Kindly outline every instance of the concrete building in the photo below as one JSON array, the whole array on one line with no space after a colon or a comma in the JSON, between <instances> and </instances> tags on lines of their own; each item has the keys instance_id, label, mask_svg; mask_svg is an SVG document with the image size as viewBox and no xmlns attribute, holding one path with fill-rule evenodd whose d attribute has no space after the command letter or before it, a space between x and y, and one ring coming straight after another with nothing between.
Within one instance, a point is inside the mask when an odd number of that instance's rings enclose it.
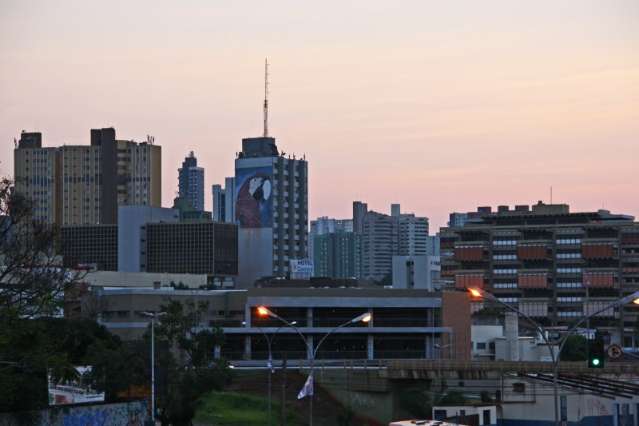
<instances>
[{"instance_id":1,"label":"concrete building","mask_svg":"<svg viewBox=\"0 0 639 426\"><path fill-rule=\"evenodd\" d=\"M468 222L462 227L441 228L442 277L458 288L479 287L492 293L503 302L510 303L545 326L568 327L577 319L603 308L614 301L637 290L639 283L639 225L632 216L613 214L605 210L594 212L570 213L568 205L558 204L548 205L541 202L532 206L516 206L514 210L501 205L496 212L489 212L489 208L478 208L481 217ZM604 311L590 321L590 326L608 334L612 343L620 343L625 347L636 347L639 343L636 339L635 325L639 318L639 307L634 305ZM481 309L484 304L478 303L474 309Z\"/></svg>"},{"instance_id":2,"label":"concrete building","mask_svg":"<svg viewBox=\"0 0 639 426\"><path fill-rule=\"evenodd\" d=\"M242 287L252 286L256 279L266 276L278 276L285 277L290 271L290 259L306 259L308 254L308 166L305 159L288 158L279 153L274 137L258 137L243 139L242 150L235 161L234 199L235 203L235 219L239 226L239 269L238 284Z\"/></svg>"},{"instance_id":3,"label":"concrete building","mask_svg":"<svg viewBox=\"0 0 639 426\"><path fill-rule=\"evenodd\" d=\"M183 287L187 287L195 290L207 287L209 283L207 274L185 274L163 273L135 272L99 271L92 271L81 279L91 287L135 288L160 289L164 288Z\"/></svg>"},{"instance_id":4,"label":"concrete building","mask_svg":"<svg viewBox=\"0 0 639 426\"><path fill-rule=\"evenodd\" d=\"M123 272L143 272L142 263L142 253L144 245L142 241L143 226L150 223L175 223L179 222L179 212L173 209L145 206L124 206L119 209L118 228L118 271Z\"/></svg>"},{"instance_id":5,"label":"concrete building","mask_svg":"<svg viewBox=\"0 0 639 426\"><path fill-rule=\"evenodd\" d=\"M385 214L367 210L367 204L359 202L353 202L353 228L361 237L361 269L360 276L366 279L381 280L392 277L392 256L424 256L428 254L428 219L424 217L418 217L413 214L402 214L399 204L391 205L391 216Z\"/></svg>"},{"instance_id":6,"label":"concrete building","mask_svg":"<svg viewBox=\"0 0 639 426\"><path fill-rule=\"evenodd\" d=\"M179 197L187 200L194 209L198 211L204 211L204 169L197 166L197 159L192 150L182 163L182 167L178 169Z\"/></svg>"},{"instance_id":7,"label":"concrete building","mask_svg":"<svg viewBox=\"0 0 639 426\"><path fill-rule=\"evenodd\" d=\"M274 359L279 360L286 356L289 362L308 360L319 336L329 332L336 326L366 312L372 313L372 322L356 323L335 331L322 345L316 357L320 360L353 359L357 360L409 358L436 359L452 355L466 360L469 356L469 344L460 337L459 351L442 351L441 347L452 340L450 336L464 336L464 328L469 322L468 298L464 295L460 300L458 292L436 293L419 290L396 290L353 288L257 288L245 290L220 290L214 291L162 289L94 288L90 296L96 299L92 305L100 308L98 314L99 322L112 332L126 339L137 338L143 334L148 324L148 318L140 314L144 311L157 311L170 300L183 301L208 302L208 309L202 317L200 327L222 327L225 335L225 343L220 349L221 356L238 364L267 359L267 352L262 333L278 335L273 341ZM257 306L263 305L289 321L298 321L296 326L309 342L311 350L307 347L295 330L271 318L261 318L256 311ZM466 301L466 310L460 309L462 300ZM468 312L464 321L460 312Z\"/></svg>"},{"instance_id":8,"label":"concrete building","mask_svg":"<svg viewBox=\"0 0 639 426\"><path fill-rule=\"evenodd\" d=\"M64 225L116 224L118 205L140 205L161 206L161 148L153 144L153 138L149 137L147 142L137 143L133 141L116 140L114 128L91 129L90 145L64 145L60 147L42 147L42 134L23 132L14 152L14 175L16 190L34 202L34 217L41 222Z\"/></svg>"},{"instance_id":9,"label":"concrete building","mask_svg":"<svg viewBox=\"0 0 639 426\"><path fill-rule=\"evenodd\" d=\"M392 284L393 288L414 288L434 290L435 281L440 272L439 257L423 255L417 256L393 256L392 261L393 268L392 271Z\"/></svg>"}]
</instances>

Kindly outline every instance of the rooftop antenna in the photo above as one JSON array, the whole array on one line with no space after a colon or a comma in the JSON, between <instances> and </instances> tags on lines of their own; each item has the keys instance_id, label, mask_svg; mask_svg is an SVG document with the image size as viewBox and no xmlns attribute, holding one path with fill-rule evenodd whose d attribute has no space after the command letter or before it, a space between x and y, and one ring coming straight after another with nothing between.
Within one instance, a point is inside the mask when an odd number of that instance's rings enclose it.
<instances>
[{"instance_id":1,"label":"rooftop antenna","mask_svg":"<svg viewBox=\"0 0 639 426\"><path fill-rule=\"evenodd\" d=\"M551 185L550 188L550 204L553 204L553 189Z\"/></svg>"},{"instance_id":2,"label":"rooftop antenna","mask_svg":"<svg viewBox=\"0 0 639 426\"><path fill-rule=\"evenodd\" d=\"M264 87L264 93L263 116L264 121L263 126L263 136L268 138L268 60L269 59L265 58L265 64Z\"/></svg>"}]
</instances>

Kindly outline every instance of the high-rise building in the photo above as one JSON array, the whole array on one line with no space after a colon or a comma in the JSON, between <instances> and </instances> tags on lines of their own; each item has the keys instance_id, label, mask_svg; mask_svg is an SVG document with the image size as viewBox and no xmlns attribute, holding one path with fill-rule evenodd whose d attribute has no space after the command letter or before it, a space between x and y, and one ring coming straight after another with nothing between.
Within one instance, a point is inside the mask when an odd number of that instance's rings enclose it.
<instances>
[{"instance_id":1,"label":"high-rise building","mask_svg":"<svg viewBox=\"0 0 639 426\"><path fill-rule=\"evenodd\" d=\"M60 168L60 162L57 148L52 147L42 148L42 133L31 133L23 131L14 151L14 178L16 190L32 202L33 215L35 220L45 223L60 223L61 213L61 206L60 187L62 182Z\"/></svg>"},{"instance_id":2,"label":"high-rise building","mask_svg":"<svg viewBox=\"0 0 639 426\"><path fill-rule=\"evenodd\" d=\"M615 300L636 291L639 285L639 225L632 216L613 214L606 210L571 213L567 204L545 204L540 202L532 206L517 206L512 210L505 206L499 206L496 212L488 213L485 207L478 218L459 227L442 228L440 232L441 246L442 277L459 289L478 287L493 293L502 302L510 304L541 323L552 326L570 326L576 320L603 308ZM590 320L590 327L610 334L613 341L628 347L637 345L635 325L639 318L637 307L627 306L603 311Z\"/></svg>"},{"instance_id":3,"label":"high-rise building","mask_svg":"<svg viewBox=\"0 0 639 426\"><path fill-rule=\"evenodd\" d=\"M364 218L368 210L367 204L356 200L353 204L353 232L360 234L363 232L363 224Z\"/></svg>"},{"instance_id":4,"label":"high-rise building","mask_svg":"<svg viewBox=\"0 0 639 426\"><path fill-rule=\"evenodd\" d=\"M218 222L235 223L234 207L234 196L235 190L234 181L234 177L227 177L225 180L225 185L223 188L221 185L217 184L212 185L213 207L213 220Z\"/></svg>"},{"instance_id":5,"label":"high-rise building","mask_svg":"<svg viewBox=\"0 0 639 426\"><path fill-rule=\"evenodd\" d=\"M91 130L91 145L65 145L58 147L42 147L42 134L23 132L14 152L14 175L16 190L32 201L35 219L42 222L65 225L117 224L117 208L121 205L144 205L161 206L161 148L153 144L152 137L142 143L115 139L115 130L111 128Z\"/></svg>"},{"instance_id":6,"label":"high-rise building","mask_svg":"<svg viewBox=\"0 0 639 426\"><path fill-rule=\"evenodd\" d=\"M355 278L359 276L360 270L360 235L339 229L333 232L328 232L312 235L314 275L318 277L343 278Z\"/></svg>"},{"instance_id":7,"label":"high-rise building","mask_svg":"<svg viewBox=\"0 0 639 426\"><path fill-rule=\"evenodd\" d=\"M391 205L391 215L376 212L368 210L366 204L359 202L353 202L353 218L354 230L360 229L361 241L361 277L367 279L380 280L390 277L392 273L392 256L423 256L428 254L428 219L424 217L418 217L411 213L402 215L399 204Z\"/></svg>"},{"instance_id":8,"label":"high-rise building","mask_svg":"<svg viewBox=\"0 0 639 426\"><path fill-rule=\"evenodd\" d=\"M266 276L287 276L290 271L290 260L308 258L308 187L307 178L308 168L306 160L287 157L279 153L274 138L270 137L243 138L241 152L235 162L234 196L235 204L235 219L239 226L239 257L240 261L238 283L242 286L251 286L256 279Z\"/></svg>"},{"instance_id":9,"label":"high-rise building","mask_svg":"<svg viewBox=\"0 0 639 426\"><path fill-rule=\"evenodd\" d=\"M314 240L315 236L338 232L353 232L353 219L335 219L324 216L310 222L309 245L309 259L315 259L314 251L315 247ZM322 275L321 276L329 277L333 275ZM354 275L349 275L348 277L356 276L358 273ZM320 261L325 262L325 259Z\"/></svg>"},{"instance_id":10,"label":"high-rise building","mask_svg":"<svg viewBox=\"0 0 639 426\"><path fill-rule=\"evenodd\" d=\"M219 183L212 185L213 215L213 220L217 222L226 222L226 192Z\"/></svg>"},{"instance_id":11,"label":"high-rise building","mask_svg":"<svg viewBox=\"0 0 639 426\"><path fill-rule=\"evenodd\" d=\"M179 176L179 196L191 203L192 207L199 211L204 211L204 169L197 166L197 159L192 150L187 157L183 160L182 167L178 170Z\"/></svg>"}]
</instances>

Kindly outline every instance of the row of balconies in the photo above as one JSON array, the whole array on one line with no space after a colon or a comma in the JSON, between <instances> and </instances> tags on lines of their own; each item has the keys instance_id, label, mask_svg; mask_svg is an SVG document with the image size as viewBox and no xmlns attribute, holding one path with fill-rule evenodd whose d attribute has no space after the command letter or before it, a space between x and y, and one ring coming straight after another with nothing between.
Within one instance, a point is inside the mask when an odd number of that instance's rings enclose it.
<instances>
[{"instance_id":1,"label":"row of balconies","mask_svg":"<svg viewBox=\"0 0 639 426\"><path fill-rule=\"evenodd\" d=\"M516 272L506 275L516 276L517 289L544 289L551 288L552 281L551 274L547 271L524 270L520 271L512 270ZM611 271L583 271L581 275L581 283L584 288L613 288L618 287L617 273ZM484 271L466 271L463 273L455 272L455 285L456 289L473 288L471 287L481 288L485 287L487 277Z\"/></svg>"},{"instance_id":2,"label":"row of balconies","mask_svg":"<svg viewBox=\"0 0 639 426\"><path fill-rule=\"evenodd\" d=\"M548 260L554 257L560 258L561 253L555 253L552 246L548 243L523 243L521 242L515 245L509 246L510 253L493 254L493 260L506 260L494 257L498 256L509 256L516 255L516 260ZM456 244L454 248L454 259L463 262L480 262L489 260L491 251L486 244L482 243L480 244ZM580 253L580 258L589 260L618 258L619 254L618 246L610 242L604 243L585 243L581 244Z\"/></svg>"},{"instance_id":3,"label":"row of balconies","mask_svg":"<svg viewBox=\"0 0 639 426\"><path fill-rule=\"evenodd\" d=\"M605 308L617 300L613 298L605 298L591 299L581 303L571 304L571 306L561 306L563 303L557 300L557 305L555 309L549 309L552 305L552 300L545 298L525 298L509 297L507 298L499 298L502 302L515 305L519 311L528 316L538 318L550 316L555 310L559 318L579 318L591 315ZM595 318L619 318L618 308L608 308L594 315ZM487 305L483 302L473 302L471 305L472 312L478 312Z\"/></svg>"}]
</instances>

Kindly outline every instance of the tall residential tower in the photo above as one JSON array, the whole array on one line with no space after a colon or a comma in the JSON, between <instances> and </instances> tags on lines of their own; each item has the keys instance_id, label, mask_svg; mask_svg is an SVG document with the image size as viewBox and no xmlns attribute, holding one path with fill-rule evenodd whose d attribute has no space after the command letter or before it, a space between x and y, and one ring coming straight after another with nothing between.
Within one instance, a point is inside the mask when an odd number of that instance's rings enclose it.
<instances>
[{"instance_id":1,"label":"tall residential tower","mask_svg":"<svg viewBox=\"0 0 639 426\"><path fill-rule=\"evenodd\" d=\"M90 145L65 145L58 147L42 147L42 134L22 132L14 152L14 175L16 190L33 202L35 220L63 225L117 224L117 208L121 205L138 205L161 206L161 148L153 144L153 138L149 137L146 142L139 143L125 140L116 140L115 128L91 129Z\"/></svg>"},{"instance_id":2,"label":"tall residential tower","mask_svg":"<svg viewBox=\"0 0 639 426\"><path fill-rule=\"evenodd\" d=\"M182 167L178 169L179 177L179 197L187 200L196 211L204 211L204 169L197 166L197 159L192 150L187 157L183 160Z\"/></svg>"}]
</instances>

